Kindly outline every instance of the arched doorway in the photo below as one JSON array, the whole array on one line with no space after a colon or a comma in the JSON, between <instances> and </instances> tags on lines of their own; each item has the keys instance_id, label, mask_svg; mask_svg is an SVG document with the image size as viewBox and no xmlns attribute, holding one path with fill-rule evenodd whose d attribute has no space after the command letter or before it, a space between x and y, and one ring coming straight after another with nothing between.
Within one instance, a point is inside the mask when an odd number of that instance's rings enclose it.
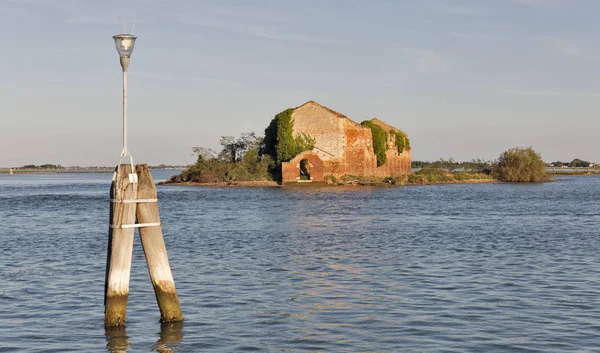
<instances>
[{"instance_id":1,"label":"arched doorway","mask_svg":"<svg viewBox=\"0 0 600 353\"><path fill-rule=\"evenodd\" d=\"M299 180L311 180L310 171L312 166L308 159L306 158L305 158L300 161L299 174Z\"/></svg>"},{"instance_id":2,"label":"arched doorway","mask_svg":"<svg viewBox=\"0 0 600 353\"><path fill-rule=\"evenodd\" d=\"M294 158L289 162L282 162L282 182L299 181L324 181L324 163L318 156L310 151L305 151Z\"/></svg>"}]
</instances>

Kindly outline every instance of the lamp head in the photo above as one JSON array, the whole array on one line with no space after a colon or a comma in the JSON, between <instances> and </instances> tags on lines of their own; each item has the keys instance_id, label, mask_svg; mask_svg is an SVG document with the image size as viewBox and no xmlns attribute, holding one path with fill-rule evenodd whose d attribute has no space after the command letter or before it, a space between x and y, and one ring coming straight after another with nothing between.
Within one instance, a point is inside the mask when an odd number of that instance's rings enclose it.
<instances>
[{"instance_id":1,"label":"lamp head","mask_svg":"<svg viewBox=\"0 0 600 353\"><path fill-rule=\"evenodd\" d=\"M120 56L120 59L123 70L127 70L128 65L129 63L129 59L134 49L135 41L137 37L131 34L120 34L112 36L115 41L116 48Z\"/></svg>"}]
</instances>

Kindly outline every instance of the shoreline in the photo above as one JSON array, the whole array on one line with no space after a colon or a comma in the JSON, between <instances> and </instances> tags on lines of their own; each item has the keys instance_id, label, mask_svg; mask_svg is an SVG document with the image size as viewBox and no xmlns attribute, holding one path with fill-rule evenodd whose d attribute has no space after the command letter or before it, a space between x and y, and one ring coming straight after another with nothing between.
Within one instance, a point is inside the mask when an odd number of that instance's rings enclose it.
<instances>
[{"instance_id":1,"label":"shoreline","mask_svg":"<svg viewBox=\"0 0 600 353\"><path fill-rule=\"evenodd\" d=\"M371 183L362 183L336 184L324 182L307 182L303 183L293 182L281 183L274 181L253 181L223 182L204 183L194 182L159 182L158 185L175 186L215 187L280 187L295 188L318 187L348 187L352 188L367 187L391 187L414 186L440 185L449 184L472 184L495 183L501 183L500 181L493 179L471 179L467 180L461 180L445 181L421 183L392 184L383 182Z\"/></svg>"}]
</instances>

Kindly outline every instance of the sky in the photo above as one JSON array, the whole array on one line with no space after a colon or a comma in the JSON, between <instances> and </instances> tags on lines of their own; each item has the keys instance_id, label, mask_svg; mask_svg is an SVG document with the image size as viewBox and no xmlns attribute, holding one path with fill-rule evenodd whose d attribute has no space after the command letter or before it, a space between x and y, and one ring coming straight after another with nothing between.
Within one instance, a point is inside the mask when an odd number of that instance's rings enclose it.
<instances>
[{"instance_id":1,"label":"sky","mask_svg":"<svg viewBox=\"0 0 600 353\"><path fill-rule=\"evenodd\" d=\"M121 70L112 35L119 33L125 15L129 29L136 18L134 33L138 37L129 68L129 148L137 163L187 164L194 161L192 146L219 149L219 137L253 131L262 134L275 113L314 100L359 121L376 117L409 133L414 160L496 158L507 148L532 146L547 161L581 159L600 162L600 21L600 0L255 0L251 1L201 0L178 1L156 0L0 0L0 29L3 44L0 49L0 167L50 163L68 166L116 165L122 145L121 108Z\"/></svg>"}]
</instances>

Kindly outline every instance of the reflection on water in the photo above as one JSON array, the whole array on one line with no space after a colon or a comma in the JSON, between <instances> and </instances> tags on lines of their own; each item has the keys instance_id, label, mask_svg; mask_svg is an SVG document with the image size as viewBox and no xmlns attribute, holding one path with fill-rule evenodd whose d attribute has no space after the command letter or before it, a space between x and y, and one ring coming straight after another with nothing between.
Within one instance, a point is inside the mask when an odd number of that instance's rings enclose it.
<instances>
[{"instance_id":1,"label":"reflection on water","mask_svg":"<svg viewBox=\"0 0 600 353\"><path fill-rule=\"evenodd\" d=\"M177 322L175 323L161 323L161 329L160 334L158 340L153 348L155 351L163 353L176 352L179 345L180 345L183 338L182 330L184 323L182 322Z\"/></svg>"},{"instance_id":2,"label":"reflection on water","mask_svg":"<svg viewBox=\"0 0 600 353\"><path fill-rule=\"evenodd\" d=\"M108 352L115 353L125 353L130 346L125 326L118 326L116 327L105 327L105 335L107 343L106 346Z\"/></svg>"},{"instance_id":3,"label":"reflection on water","mask_svg":"<svg viewBox=\"0 0 600 353\"><path fill-rule=\"evenodd\" d=\"M152 349L154 351L162 353L169 353L176 352L184 336L182 332L183 326L183 322L179 322L175 323L161 323L159 337ZM125 326L121 326L117 327L105 327L106 347L108 352L113 353L124 353L132 346L129 342L129 338L127 334L127 330Z\"/></svg>"}]
</instances>

